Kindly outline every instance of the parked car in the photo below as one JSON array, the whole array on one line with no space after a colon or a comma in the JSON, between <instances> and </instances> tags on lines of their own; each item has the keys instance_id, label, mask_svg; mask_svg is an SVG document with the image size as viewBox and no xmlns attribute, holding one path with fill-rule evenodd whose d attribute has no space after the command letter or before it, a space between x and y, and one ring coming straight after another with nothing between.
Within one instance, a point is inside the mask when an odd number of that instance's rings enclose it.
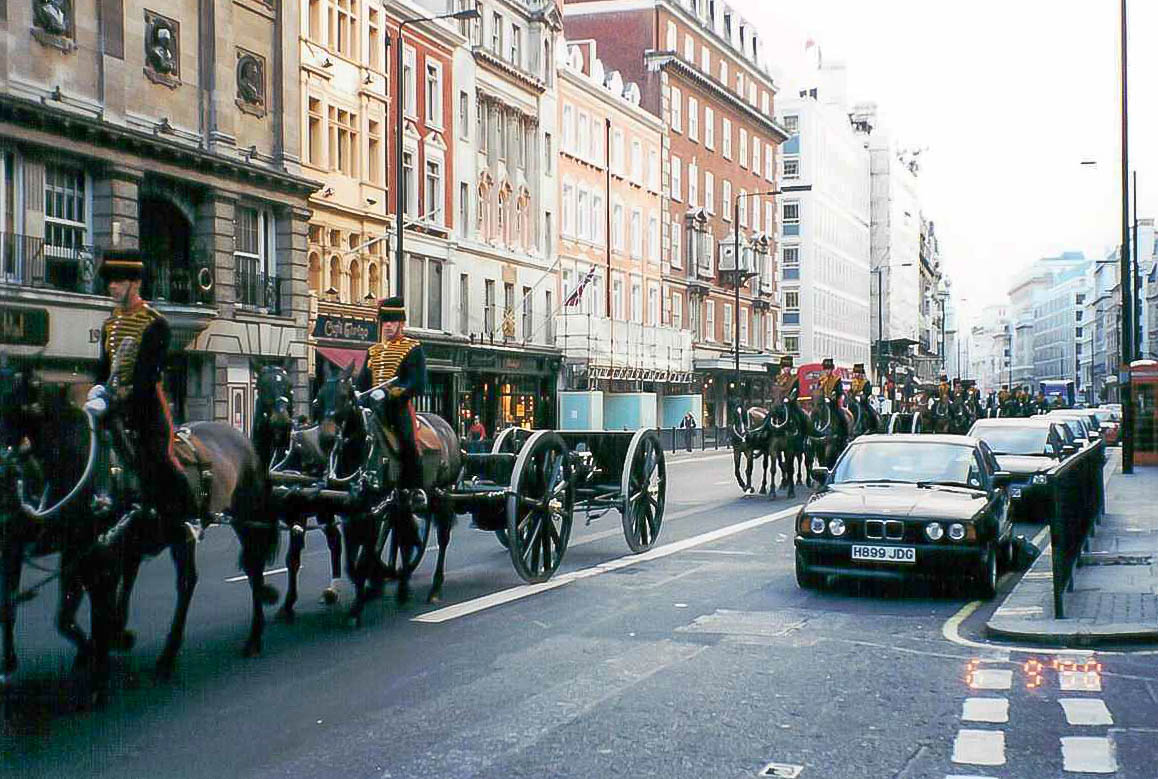
<instances>
[{"instance_id":1,"label":"parked car","mask_svg":"<svg viewBox=\"0 0 1158 779\"><path fill-rule=\"evenodd\" d=\"M904 580L916 578L964 580L971 583L980 597L991 598L996 592L999 556L1007 561L1012 553L1013 530L1006 487L1011 475L1001 469L986 442L969 436L919 434L867 435L853 440L831 470L816 467L812 474L822 481L822 488L800 509L795 526L795 560L797 584L803 588L819 588L830 575L869 579Z\"/></svg>"},{"instance_id":2,"label":"parked car","mask_svg":"<svg viewBox=\"0 0 1158 779\"><path fill-rule=\"evenodd\" d=\"M1092 413L1085 411L1065 409L1048 412L1045 416L1046 418L1077 422L1081 427L1081 433L1075 430L1075 436L1091 442L1101 437L1096 425L1096 419Z\"/></svg>"},{"instance_id":3,"label":"parked car","mask_svg":"<svg viewBox=\"0 0 1158 779\"><path fill-rule=\"evenodd\" d=\"M1012 474L1009 485L1010 513L1016 520L1048 521L1050 509L1047 472L1059 461L1077 452L1077 444L1067 442L1061 421L1040 416L1025 418L987 419L978 420L967 434L988 444L996 458L999 468Z\"/></svg>"},{"instance_id":4,"label":"parked car","mask_svg":"<svg viewBox=\"0 0 1158 779\"><path fill-rule=\"evenodd\" d=\"M1090 410L1097 416L1100 426L1102 437L1106 442L1107 446L1118 444L1120 435L1120 423L1117 416L1111 409L1103 407L1099 407Z\"/></svg>"}]
</instances>

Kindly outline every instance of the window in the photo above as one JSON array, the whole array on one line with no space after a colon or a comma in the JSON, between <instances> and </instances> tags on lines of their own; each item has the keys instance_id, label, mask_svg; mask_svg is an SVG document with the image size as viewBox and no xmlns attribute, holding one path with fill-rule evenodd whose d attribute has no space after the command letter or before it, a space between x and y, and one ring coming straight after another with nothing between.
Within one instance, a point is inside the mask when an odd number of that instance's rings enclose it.
<instances>
[{"instance_id":1,"label":"window","mask_svg":"<svg viewBox=\"0 0 1158 779\"><path fill-rule=\"evenodd\" d=\"M722 184L721 203L722 218L726 221L731 221L733 205L732 200L732 186L730 180L724 180Z\"/></svg>"},{"instance_id":2,"label":"window","mask_svg":"<svg viewBox=\"0 0 1158 779\"><path fill-rule=\"evenodd\" d=\"M722 340L726 343L733 343L733 305L726 302L723 306L723 314L722 321L723 329Z\"/></svg>"},{"instance_id":3,"label":"window","mask_svg":"<svg viewBox=\"0 0 1158 779\"><path fill-rule=\"evenodd\" d=\"M650 285L648 290L647 313L647 324L654 326L660 325L659 310L659 291L658 287L654 285Z\"/></svg>"},{"instance_id":4,"label":"window","mask_svg":"<svg viewBox=\"0 0 1158 779\"><path fill-rule=\"evenodd\" d=\"M611 168L612 172L618 175L623 175L625 162L624 159L624 138L622 130L615 130L613 135L611 157Z\"/></svg>"},{"instance_id":5,"label":"window","mask_svg":"<svg viewBox=\"0 0 1158 779\"><path fill-rule=\"evenodd\" d=\"M703 305L704 316L703 321L704 329L702 339L708 341L715 341L715 309L716 305L715 301L709 300L704 300Z\"/></svg>"},{"instance_id":6,"label":"window","mask_svg":"<svg viewBox=\"0 0 1158 779\"><path fill-rule=\"evenodd\" d=\"M403 101L405 114L411 117L416 117L417 108L416 103L416 55L414 49L406 47L403 53Z\"/></svg>"},{"instance_id":7,"label":"window","mask_svg":"<svg viewBox=\"0 0 1158 779\"><path fill-rule=\"evenodd\" d=\"M611 227L612 249L621 250L624 248L624 238L623 234L624 226L624 218L623 207L620 203L613 206Z\"/></svg>"},{"instance_id":8,"label":"window","mask_svg":"<svg viewBox=\"0 0 1158 779\"><path fill-rule=\"evenodd\" d=\"M467 226L469 222L469 185L465 182L460 182L459 187L459 191L457 221L457 232L460 237L465 237L467 232Z\"/></svg>"},{"instance_id":9,"label":"window","mask_svg":"<svg viewBox=\"0 0 1158 779\"><path fill-rule=\"evenodd\" d=\"M379 21L379 12L374 9L368 9L368 44L369 48L368 57L368 63L371 69L382 71L382 59L383 49Z\"/></svg>"},{"instance_id":10,"label":"window","mask_svg":"<svg viewBox=\"0 0 1158 779\"><path fill-rule=\"evenodd\" d=\"M767 116L770 112L770 95L767 91L762 91L761 96L761 113Z\"/></svg>"},{"instance_id":11,"label":"window","mask_svg":"<svg viewBox=\"0 0 1158 779\"><path fill-rule=\"evenodd\" d=\"M349 176L358 176L357 159L357 130L358 118L356 113L330 106L329 111L330 153L330 161L331 169Z\"/></svg>"},{"instance_id":12,"label":"window","mask_svg":"<svg viewBox=\"0 0 1158 779\"><path fill-rule=\"evenodd\" d=\"M513 321L515 314L515 287L513 283L504 283L504 336L507 336L506 327L506 323L509 319L513 326ZM514 335L513 331L510 335Z\"/></svg>"},{"instance_id":13,"label":"window","mask_svg":"<svg viewBox=\"0 0 1158 779\"><path fill-rule=\"evenodd\" d=\"M523 286L523 302L522 306L523 310L522 335L524 341L532 341L534 334L533 291L531 287Z\"/></svg>"},{"instance_id":14,"label":"window","mask_svg":"<svg viewBox=\"0 0 1158 779\"><path fill-rule=\"evenodd\" d=\"M752 139L751 171L757 176L761 175L761 160L762 162L760 140L755 135Z\"/></svg>"},{"instance_id":15,"label":"window","mask_svg":"<svg viewBox=\"0 0 1158 779\"><path fill-rule=\"evenodd\" d=\"M705 147L711 150L715 150L715 134L714 111L710 106L705 106L704 111L704 143Z\"/></svg>"},{"instance_id":16,"label":"window","mask_svg":"<svg viewBox=\"0 0 1158 779\"><path fill-rule=\"evenodd\" d=\"M678 201L682 200L682 164L680 158L672 155L671 160L671 199Z\"/></svg>"},{"instance_id":17,"label":"window","mask_svg":"<svg viewBox=\"0 0 1158 779\"><path fill-rule=\"evenodd\" d=\"M428 125L441 127L443 118L443 103L441 83L442 70L440 65L428 59L426 65L426 121Z\"/></svg>"},{"instance_id":18,"label":"window","mask_svg":"<svg viewBox=\"0 0 1158 779\"><path fill-rule=\"evenodd\" d=\"M442 280L443 266L441 262L430 258L427 262L428 277L427 282L427 298L426 323L428 328L435 330L442 330Z\"/></svg>"},{"instance_id":19,"label":"window","mask_svg":"<svg viewBox=\"0 0 1158 779\"><path fill-rule=\"evenodd\" d=\"M574 154L574 113L571 105L564 105L563 110L563 126L562 130L563 134L562 145L563 151L570 154Z\"/></svg>"},{"instance_id":20,"label":"window","mask_svg":"<svg viewBox=\"0 0 1158 779\"><path fill-rule=\"evenodd\" d=\"M701 69L704 74L710 74L711 68L711 64L710 49L706 46L701 46Z\"/></svg>"},{"instance_id":21,"label":"window","mask_svg":"<svg viewBox=\"0 0 1158 779\"><path fill-rule=\"evenodd\" d=\"M800 218L800 208L798 202L785 202L782 207L782 223L785 225L793 224L798 226Z\"/></svg>"},{"instance_id":22,"label":"window","mask_svg":"<svg viewBox=\"0 0 1158 779\"><path fill-rule=\"evenodd\" d=\"M489 117L489 106L476 98L476 113L477 117L476 126L476 144L479 151L485 154L487 152L489 143L489 130L490 126ZM563 116L566 116L566 108Z\"/></svg>"},{"instance_id":23,"label":"window","mask_svg":"<svg viewBox=\"0 0 1158 779\"><path fill-rule=\"evenodd\" d=\"M798 132L799 118L797 115L789 115L784 117L783 121L783 125L786 131L790 134L795 134Z\"/></svg>"},{"instance_id":24,"label":"window","mask_svg":"<svg viewBox=\"0 0 1158 779\"><path fill-rule=\"evenodd\" d=\"M722 118L722 153L725 159L732 160L732 126L731 121L727 118Z\"/></svg>"},{"instance_id":25,"label":"window","mask_svg":"<svg viewBox=\"0 0 1158 779\"><path fill-rule=\"evenodd\" d=\"M460 137L465 140L470 138L470 101L469 94L464 91L459 91L458 119Z\"/></svg>"},{"instance_id":26,"label":"window","mask_svg":"<svg viewBox=\"0 0 1158 779\"><path fill-rule=\"evenodd\" d=\"M426 164L425 195L425 203L423 217L430 221L440 224L444 223L443 206L443 192L442 165L440 161L427 159Z\"/></svg>"},{"instance_id":27,"label":"window","mask_svg":"<svg viewBox=\"0 0 1158 779\"><path fill-rule=\"evenodd\" d=\"M631 180L638 185L642 186L644 182L643 175L643 156L641 143L637 140L633 140L631 146L630 169Z\"/></svg>"},{"instance_id":28,"label":"window","mask_svg":"<svg viewBox=\"0 0 1158 779\"><path fill-rule=\"evenodd\" d=\"M799 177L799 160L796 158L786 158L783 159L783 177L786 179L795 179Z\"/></svg>"},{"instance_id":29,"label":"window","mask_svg":"<svg viewBox=\"0 0 1158 779\"><path fill-rule=\"evenodd\" d=\"M469 274L460 274L459 295L459 329L460 333L465 334L469 333Z\"/></svg>"},{"instance_id":30,"label":"window","mask_svg":"<svg viewBox=\"0 0 1158 779\"><path fill-rule=\"evenodd\" d=\"M403 159L404 211L409 216L414 218L418 216L418 188L415 170L415 153L411 151L403 151Z\"/></svg>"},{"instance_id":31,"label":"window","mask_svg":"<svg viewBox=\"0 0 1158 779\"><path fill-rule=\"evenodd\" d=\"M793 291L784 291L784 308L787 310L799 310L799 292L794 290Z\"/></svg>"},{"instance_id":32,"label":"window","mask_svg":"<svg viewBox=\"0 0 1158 779\"><path fill-rule=\"evenodd\" d=\"M699 129L699 112L698 101L693 97L689 96L688 101L687 134L689 139L693 141L698 141Z\"/></svg>"},{"instance_id":33,"label":"window","mask_svg":"<svg viewBox=\"0 0 1158 779\"><path fill-rule=\"evenodd\" d=\"M245 306L275 307L277 299L266 300L267 279L275 278L276 259L271 249L274 233L274 222L272 213L263 209L239 206L235 211L235 231L234 246L235 278L237 302ZM46 197L46 210L51 201ZM351 290L356 295L360 295L360 290Z\"/></svg>"},{"instance_id":34,"label":"window","mask_svg":"<svg viewBox=\"0 0 1158 779\"><path fill-rule=\"evenodd\" d=\"M687 200L689 207L694 208L698 206L698 197L699 193L698 180L698 167L694 162L688 166L688 193Z\"/></svg>"},{"instance_id":35,"label":"window","mask_svg":"<svg viewBox=\"0 0 1158 779\"><path fill-rule=\"evenodd\" d=\"M677 29L675 23L670 20L667 25L665 44L665 49L672 52L676 51L677 45Z\"/></svg>"},{"instance_id":36,"label":"window","mask_svg":"<svg viewBox=\"0 0 1158 779\"><path fill-rule=\"evenodd\" d=\"M516 25L512 25L511 32L511 43L509 55L509 61L519 68L523 68L522 55L522 31L520 27Z\"/></svg>"},{"instance_id":37,"label":"window","mask_svg":"<svg viewBox=\"0 0 1158 779\"><path fill-rule=\"evenodd\" d=\"M484 334L494 334L495 330L495 307L496 303L495 292L495 281L487 279L484 285Z\"/></svg>"},{"instance_id":38,"label":"window","mask_svg":"<svg viewBox=\"0 0 1158 779\"><path fill-rule=\"evenodd\" d=\"M584 113L579 113L578 118L578 130L576 156L585 157L590 143L590 120L588 114Z\"/></svg>"},{"instance_id":39,"label":"window","mask_svg":"<svg viewBox=\"0 0 1158 779\"><path fill-rule=\"evenodd\" d=\"M358 31L357 20L353 12L354 4L351 0L335 0L331 7L329 25L329 41L331 48L346 57L352 58L356 57L355 43Z\"/></svg>"},{"instance_id":40,"label":"window","mask_svg":"<svg viewBox=\"0 0 1158 779\"><path fill-rule=\"evenodd\" d=\"M704 207L706 212L710 214L715 214L715 208L714 175L709 171L705 171L704 178Z\"/></svg>"},{"instance_id":41,"label":"window","mask_svg":"<svg viewBox=\"0 0 1158 779\"><path fill-rule=\"evenodd\" d=\"M630 220L630 244L631 256L634 258L640 258L643 253L642 213L638 208L631 211Z\"/></svg>"},{"instance_id":42,"label":"window","mask_svg":"<svg viewBox=\"0 0 1158 779\"><path fill-rule=\"evenodd\" d=\"M728 83L728 65L727 61L721 58L719 65L719 82L726 87Z\"/></svg>"},{"instance_id":43,"label":"window","mask_svg":"<svg viewBox=\"0 0 1158 779\"><path fill-rule=\"evenodd\" d=\"M648 187L654 192L660 192L660 174L659 157L658 152L654 149L648 149Z\"/></svg>"},{"instance_id":44,"label":"window","mask_svg":"<svg viewBox=\"0 0 1158 779\"><path fill-rule=\"evenodd\" d=\"M490 48L492 53L499 57L503 57L504 24L503 17L498 13L493 13L492 18Z\"/></svg>"},{"instance_id":45,"label":"window","mask_svg":"<svg viewBox=\"0 0 1158 779\"><path fill-rule=\"evenodd\" d=\"M317 98L308 97L308 119L307 140L308 146L307 159L310 164L319 167L323 166L324 122L324 115L321 101Z\"/></svg>"},{"instance_id":46,"label":"window","mask_svg":"<svg viewBox=\"0 0 1158 779\"><path fill-rule=\"evenodd\" d=\"M677 329L682 329L682 307L683 299L682 295L677 292L673 292L671 300L671 326Z\"/></svg>"},{"instance_id":47,"label":"window","mask_svg":"<svg viewBox=\"0 0 1158 779\"><path fill-rule=\"evenodd\" d=\"M749 321L750 315L748 309L741 309L740 320L740 345L747 345L749 340Z\"/></svg>"},{"instance_id":48,"label":"window","mask_svg":"<svg viewBox=\"0 0 1158 779\"><path fill-rule=\"evenodd\" d=\"M671 113L670 122L670 130L677 132L682 132L682 95L679 89L672 87L670 93L670 109Z\"/></svg>"},{"instance_id":49,"label":"window","mask_svg":"<svg viewBox=\"0 0 1158 779\"><path fill-rule=\"evenodd\" d=\"M738 196L739 206L738 210L740 227L748 227L747 209L746 204L742 201L746 200L746 190L740 188Z\"/></svg>"},{"instance_id":50,"label":"window","mask_svg":"<svg viewBox=\"0 0 1158 779\"><path fill-rule=\"evenodd\" d=\"M577 222L578 237L587 240L591 240L590 204L591 198L589 194L586 190L581 189L578 191Z\"/></svg>"},{"instance_id":51,"label":"window","mask_svg":"<svg viewBox=\"0 0 1158 779\"><path fill-rule=\"evenodd\" d=\"M602 195L596 194L593 199L591 219L593 240L601 245L605 237L604 232L605 213L604 200Z\"/></svg>"},{"instance_id":52,"label":"window","mask_svg":"<svg viewBox=\"0 0 1158 779\"><path fill-rule=\"evenodd\" d=\"M763 228L765 232L770 234L774 232L774 204L772 200L768 200L764 205L764 223Z\"/></svg>"},{"instance_id":53,"label":"window","mask_svg":"<svg viewBox=\"0 0 1158 779\"><path fill-rule=\"evenodd\" d=\"M642 293L640 283L636 281L632 283L631 292L631 322L642 323Z\"/></svg>"},{"instance_id":54,"label":"window","mask_svg":"<svg viewBox=\"0 0 1158 779\"><path fill-rule=\"evenodd\" d=\"M735 80L735 90L737 95L742 99L744 94L744 74L741 72L737 72Z\"/></svg>"},{"instance_id":55,"label":"window","mask_svg":"<svg viewBox=\"0 0 1158 779\"><path fill-rule=\"evenodd\" d=\"M775 146L770 143L765 145L765 151L764 174L767 181L773 182L775 178Z\"/></svg>"},{"instance_id":56,"label":"window","mask_svg":"<svg viewBox=\"0 0 1158 779\"><path fill-rule=\"evenodd\" d=\"M695 62L695 42L691 35L685 35L684 42L684 51L683 58L690 64L694 66Z\"/></svg>"},{"instance_id":57,"label":"window","mask_svg":"<svg viewBox=\"0 0 1158 779\"><path fill-rule=\"evenodd\" d=\"M367 177L370 182L376 184L381 184L383 175L383 147L381 139L381 122L370 119L368 123Z\"/></svg>"},{"instance_id":58,"label":"window","mask_svg":"<svg viewBox=\"0 0 1158 779\"><path fill-rule=\"evenodd\" d=\"M546 289L544 297L544 320L543 325L544 341L548 343L554 343L554 339L552 331L552 321L554 314L552 302L552 292Z\"/></svg>"},{"instance_id":59,"label":"window","mask_svg":"<svg viewBox=\"0 0 1158 779\"><path fill-rule=\"evenodd\" d=\"M742 168L746 168L748 165L748 136L747 132L744 128L740 128L739 133L739 149L738 162Z\"/></svg>"},{"instance_id":60,"label":"window","mask_svg":"<svg viewBox=\"0 0 1158 779\"><path fill-rule=\"evenodd\" d=\"M553 174L553 159L554 155L553 150L552 137L550 133L544 133L544 170L547 175Z\"/></svg>"},{"instance_id":61,"label":"window","mask_svg":"<svg viewBox=\"0 0 1158 779\"><path fill-rule=\"evenodd\" d=\"M576 223L575 198L575 187L569 183L564 183L562 190L562 201L563 214L562 233L564 236L571 237L575 235Z\"/></svg>"},{"instance_id":62,"label":"window","mask_svg":"<svg viewBox=\"0 0 1158 779\"><path fill-rule=\"evenodd\" d=\"M616 320L624 320L623 282L616 273L612 282L612 318Z\"/></svg>"},{"instance_id":63,"label":"window","mask_svg":"<svg viewBox=\"0 0 1158 779\"><path fill-rule=\"evenodd\" d=\"M757 102L757 91L756 84L752 81L748 81L747 87L748 89L748 101L750 105L755 106Z\"/></svg>"},{"instance_id":64,"label":"window","mask_svg":"<svg viewBox=\"0 0 1158 779\"><path fill-rule=\"evenodd\" d=\"M647 257L650 262L658 262L660 255L660 234L659 221L658 216L654 213L649 214L647 241Z\"/></svg>"},{"instance_id":65,"label":"window","mask_svg":"<svg viewBox=\"0 0 1158 779\"><path fill-rule=\"evenodd\" d=\"M682 225L677 221L673 221L670 226L671 230L670 236L671 240L670 265L675 268L682 268L682 249L681 245Z\"/></svg>"}]
</instances>

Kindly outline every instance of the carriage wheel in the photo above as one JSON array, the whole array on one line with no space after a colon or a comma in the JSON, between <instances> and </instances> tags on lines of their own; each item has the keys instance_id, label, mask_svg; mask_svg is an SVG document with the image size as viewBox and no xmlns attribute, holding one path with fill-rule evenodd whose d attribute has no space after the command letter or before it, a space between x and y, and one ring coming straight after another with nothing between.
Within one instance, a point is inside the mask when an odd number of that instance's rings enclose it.
<instances>
[{"instance_id":1,"label":"carriage wheel","mask_svg":"<svg viewBox=\"0 0 1158 779\"><path fill-rule=\"evenodd\" d=\"M657 434L653 430L641 429L635 433L627 450L622 477L622 503L620 508L625 537L629 546L635 554L645 551L653 546L659 534L663 517L666 495L666 465L663 450Z\"/></svg>"},{"instance_id":2,"label":"carriage wheel","mask_svg":"<svg viewBox=\"0 0 1158 779\"><path fill-rule=\"evenodd\" d=\"M399 561L407 574L412 573L420 564L428 543L432 522L429 514L414 514L418 532L418 544L410 548L409 552L400 555ZM379 538L376 551L378 558L382 559L383 550L390 550L391 556L387 563L393 566L394 560L393 550L395 542L394 524L392 518L387 516L382 524L382 531Z\"/></svg>"},{"instance_id":3,"label":"carriage wheel","mask_svg":"<svg viewBox=\"0 0 1158 779\"><path fill-rule=\"evenodd\" d=\"M571 462L566 444L558 434L550 431L539 431L532 434L520 450L513 470L511 485L507 500L507 525L506 532L511 558L516 571L524 581L535 583L547 581L561 564L571 531L574 496Z\"/></svg>"},{"instance_id":4,"label":"carriage wheel","mask_svg":"<svg viewBox=\"0 0 1158 779\"><path fill-rule=\"evenodd\" d=\"M491 453L495 454L500 453L510 453L517 454L532 433L530 430L519 427L508 427L499 433L492 443Z\"/></svg>"}]
</instances>

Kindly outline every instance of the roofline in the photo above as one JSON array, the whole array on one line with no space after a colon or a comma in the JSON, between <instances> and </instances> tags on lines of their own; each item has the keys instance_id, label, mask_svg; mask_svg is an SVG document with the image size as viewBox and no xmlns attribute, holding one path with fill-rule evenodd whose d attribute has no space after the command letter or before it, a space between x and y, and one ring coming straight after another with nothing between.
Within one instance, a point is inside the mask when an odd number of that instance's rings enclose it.
<instances>
[{"instance_id":1,"label":"roofline","mask_svg":"<svg viewBox=\"0 0 1158 779\"><path fill-rule=\"evenodd\" d=\"M558 75L601 100L607 102L628 114L634 119L648 126L662 135L666 129L665 123L658 117L640 106L634 105L622 97L618 97L605 87L597 84L584 74L575 72L567 68L557 70Z\"/></svg>"}]
</instances>

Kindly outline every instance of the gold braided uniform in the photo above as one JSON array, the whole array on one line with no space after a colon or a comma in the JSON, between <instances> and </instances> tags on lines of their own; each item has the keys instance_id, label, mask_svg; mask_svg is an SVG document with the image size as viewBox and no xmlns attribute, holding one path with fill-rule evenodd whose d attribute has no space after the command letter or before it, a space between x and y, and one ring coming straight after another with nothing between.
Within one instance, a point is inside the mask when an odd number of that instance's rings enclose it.
<instances>
[{"instance_id":1,"label":"gold braided uniform","mask_svg":"<svg viewBox=\"0 0 1158 779\"><path fill-rule=\"evenodd\" d=\"M372 345L367 352L367 367L370 373L372 385L379 385L396 377L399 366L415 347L421 345L418 340L404 336L398 339Z\"/></svg>"},{"instance_id":2,"label":"gold braided uniform","mask_svg":"<svg viewBox=\"0 0 1158 779\"><path fill-rule=\"evenodd\" d=\"M851 393L856 396L860 395L867 381L866 377L854 376L850 382Z\"/></svg>"},{"instance_id":3,"label":"gold braided uniform","mask_svg":"<svg viewBox=\"0 0 1158 779\"><path fill-rule=\"evenodd\" d=\"M130 311L117 308L102 326L102 344L110 362L115 363L121 346L125 339L132 337L134 344L122 355L115 374L108 376L107 381L112 387L126 390L132 387L137 362L145 331L162 316L148 304L143 304Z\"/></svg>"}]
</instances>

